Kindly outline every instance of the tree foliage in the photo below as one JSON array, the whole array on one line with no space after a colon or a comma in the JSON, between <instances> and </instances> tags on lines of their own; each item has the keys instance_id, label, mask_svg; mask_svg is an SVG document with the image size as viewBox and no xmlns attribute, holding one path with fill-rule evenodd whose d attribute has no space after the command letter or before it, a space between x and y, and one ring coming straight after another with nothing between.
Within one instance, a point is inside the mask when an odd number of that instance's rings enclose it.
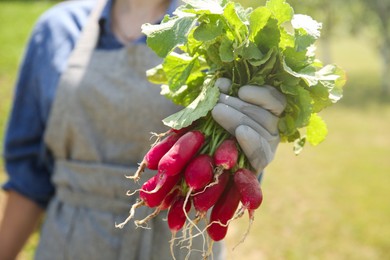
<instances>
[{"instance_id":1,"label":"tree foliage","mask_svg":"<svg viewBox=\"0 0 390 260\"><path fill-rule=\"evenodd\" d=\"M361 12L357 14L353 20L355 22L361 26L369 26L375 28L378 38L380 55L382 62L382 95L387 96L390 94L390 0L348 0L347 2L351 4L353 3L362 5L360 9L356 9ZM358 17L364 17L359 21Z\"/></svg>"}]
</instances>

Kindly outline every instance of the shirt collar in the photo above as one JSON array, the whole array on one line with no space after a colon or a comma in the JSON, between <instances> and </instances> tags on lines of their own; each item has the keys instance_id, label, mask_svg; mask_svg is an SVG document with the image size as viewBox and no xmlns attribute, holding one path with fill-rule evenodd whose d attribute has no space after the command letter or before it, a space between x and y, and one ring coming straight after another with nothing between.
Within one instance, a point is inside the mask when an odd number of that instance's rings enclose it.
<instances>
[{"instance_id":1,"label":"shirt collar","mask_svg":"<svg viewBox=\"0 0 390 260\"><path fill-rule=\"evenodd\" d=\"M99 23L100 29L102 34L105 34L111 31L111 22L110 15L112 7L113 0L108 0L103 10L99 19Z\"/></svg>"}]
</instances>

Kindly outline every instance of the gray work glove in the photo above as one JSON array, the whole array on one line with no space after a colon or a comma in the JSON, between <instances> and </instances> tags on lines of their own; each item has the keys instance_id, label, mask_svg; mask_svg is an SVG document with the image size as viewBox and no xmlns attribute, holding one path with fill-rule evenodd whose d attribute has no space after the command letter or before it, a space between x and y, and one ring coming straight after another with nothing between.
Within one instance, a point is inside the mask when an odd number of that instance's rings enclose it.
<instances>
[{"instance_id":1,"label":"gray work glove","mask_svg":"<svg viewBox=\"0 0 390 260\"><path fill-rule=\"evenodd\" d=\"M280 140L278 132L278 120L286 105L286 97L275 88L270 86L257 86L245 85L240 88L238 94L238 98L226 95L231 85L231 81L226 78L221 78L215 81L221 92L217 105L213 108L212 113L214 120L222 126L226 130L236 137L237 141L253 167L257 173L261 173L274 157L275 152Z\"/></svg>"}]
</instances>

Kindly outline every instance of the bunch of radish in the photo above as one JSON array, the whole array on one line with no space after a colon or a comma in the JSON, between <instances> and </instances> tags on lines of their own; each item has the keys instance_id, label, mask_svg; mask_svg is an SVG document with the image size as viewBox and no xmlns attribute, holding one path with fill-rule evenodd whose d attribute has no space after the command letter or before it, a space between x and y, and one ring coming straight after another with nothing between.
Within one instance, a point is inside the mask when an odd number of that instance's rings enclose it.
<instances>
[{"instance_id":1,"label":"bunch of radish","mask_svg":"<svg viewBox=\"0 0 390 260\"><path fill-rule=\"evenodd\" d=\"M324 65L315 55L315 43L320 36L322 25L307 15L296 14L286 0L267 0L264 6L246 8L231 0L184 0L172 15L166 15L160 24L143 24L142 29L148 45L163 61L145 73L149 81L160 86L162 95L183 109L163 119L162 123L171 129L156 142L145 156L137 172L130 178L138 180L145 168L157 171L155 175L143 184L139 191L139 200L131 208L129 217L119 227L133 218L137 208L143 206L155 208L153 213L140 220L135 220L136 225L141 226L164 210L168 210L168 225L174 237L179 230L185 231L182 241L188 241L191 248L191 238L200 235L211 242L222 240L226 235L230 222L248 211L250 219L247 233L254 218L254 212L262 203L262 192L255 172L234 137L213 120L211 112L219 100L221 92L236 98L243 85L262 86L272 86L286 97L286 107L278 120L278 132L281 142L294 143L294 151L297 155L306 143L317 145L325 139L328 131L325 123L318 113L341 99L346 77L344 71L335 64ZM215 83L222 78L232 80L227 89L221 88ZM206 220L206 227L201 229L200 220Z\"/></svg>"},{"instance_id":2,"label":"bunch of radish","mask_svg":"<svg viewBox=\"0 0 390 260\"><path fill-rule=\"evenodd\" d=\"M223 132L216 138L215 133L221 130L218 125L209 118L205 121L197 122L196 127L190 127L180 131L170 130L156 142L146 154L136 173L128 177L138 181L145 168L156 171L155 175L143 183L139 191L139 199L131 208L129 217L117 227L121 227L133 218L137 208L143 206L156 209L143 219L133 221L138 226L145 226L150 219L156 216L163 210L167 210L167 223L172 233L171 248L172 248L178 231L186 229L191 233L194 227L201 232L203 237L209 238L209 249L203 253L210 252L213 242L222 240L227 234L229 223L234 219L242 216L245 210L249 211L250 223L254 220L254 212L260 205L262 201L262 192L256 174L250 170L244 158L234 137ZM206 228L202 230L196 226L200 220L206 220ZM195 214L191 220L189 213L191 209ZM184 239L191 242L191 236Z\"/></svg>"}]
</instances>

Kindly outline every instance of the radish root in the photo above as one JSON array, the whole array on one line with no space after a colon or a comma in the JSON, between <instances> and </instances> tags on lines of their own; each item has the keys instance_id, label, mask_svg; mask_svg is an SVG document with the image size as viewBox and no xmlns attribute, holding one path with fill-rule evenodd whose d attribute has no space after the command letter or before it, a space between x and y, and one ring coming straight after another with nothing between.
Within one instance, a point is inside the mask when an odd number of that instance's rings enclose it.
<instances>
[{"instance_id":1,"label":"radish root","mask_svg":"<svg viewBox=\"0 0 390 260\"><path fill-rule=\"evenodd\" d=\"M135 220L134 222L137 227L144 227L145 224L147 224L147 222L157 216L160 212L161 211L159 207L157 207L154 212L153 212L143 219L141 220Z\"/></svg>"},{"instance_id":2,"label":"radish root","mask_svg":"<svg viewBox=\"0 0 390 260\"><path fill-rule=\"evenodd\" d=\"M205 260L210 256L212 255L212 250L214 242L213 240L210 240L208 244L208 249L206 253L205 255L204 253L203 259Z\"/></svg>"},{"instance_id":3,"label":"radish root","mask_svg":"<svg viewBox=\"0 0 390 260\"><path fill-rule=\"evenodd\" d=\"M135 209L139 207L144 205L144 201L141 200L133 204L131 208L129 213L130 213L128 217L127 217L125 221L119 224L115 224L115 227L120 228L122 228L134 217L135 213Z\"/></svg>"},{"instance_id":4,"label":"radish root","mask_svg":"<svg viewBox=\"0 0 390 260\"><path fill-rule=\"evenodd\" d=\"M232 250L235 250L236 246L237 247L244 242L250 231L252 225L254 221L254 218L250 218L250 219L247 229L243 235L243 236L239 242L234 246Z\"/></svg>"},{"instance_id":5,"label":"radish root","mask_svg":"<svg viewBox=\"0 0 390 260\"><path fill-rule=\"evenodd\" d=\"M153 139L151 138L156 137L156 139L152 145L150 146L152 147L156 145L161 139L172 132L173 131L169 130L168 131L161 133L159 133L151 132L151 136L150 139Z\"/></svg>"},{"instance_id":6,"label":"radish root","mask_svg":"<svg viewBox=\"0 0 390 260\"><path fill-rule=\"evenodd\" d=\"M183 210L185 214L186 218L189 222L191 225L191 232L192 234L192 227L194 227L198 230L200 235L202 236L203 240L203 252L205 249L205 243L206 239L204 235L204 231L201 230L197 225L197 223L193 222L189 216L188 215L185 209L186 205L188 202L188 200L193 190L191 187L187 193L184 204L183 205ZM188 243L192 244L192 239L195 238L191 235L189 238L190 242Z\"/></svg>"},{"instance_id":7,"label":"radish root","mask_svg":"<svg viewBox=\"0 0 390 260\"><path fill-rule=\"evenodd\" d=\"M141 177L141 175L144 171L147 165L145 159L143 159L143 160L139 165L138 169L137 170L134 174L135 175L129 176L125 176L126 178L131 179L135 181L138 181Z\"/></svg>"},{"instance_id":8,"label":"radish root","mask_svg":"<svg viewBox=\"0 0 390 260\"><path fill-rule=\"evenodd\" d=\"M196 196L204 192L205 192L206 189L213 186L218 184L219 183L219 179L220 175L224 172L222 171L221 173L217 172L214 174L214 178L213 182L211 182L204 187L203 190L196 193L191 194L191 196Z\"/></svg>"},{"instance_id":9,"label":"radish root","mask_svg":"<svg viewBox=\"0 0 390 260\"><path fill-rule=\"evenodd\" d=\"M174 260L176 260L176 258L174 252L174 242L176 238L176 232L172 232L172 237L170 241L170 247L171 255Z\"/></svg>"}]
</instances>

